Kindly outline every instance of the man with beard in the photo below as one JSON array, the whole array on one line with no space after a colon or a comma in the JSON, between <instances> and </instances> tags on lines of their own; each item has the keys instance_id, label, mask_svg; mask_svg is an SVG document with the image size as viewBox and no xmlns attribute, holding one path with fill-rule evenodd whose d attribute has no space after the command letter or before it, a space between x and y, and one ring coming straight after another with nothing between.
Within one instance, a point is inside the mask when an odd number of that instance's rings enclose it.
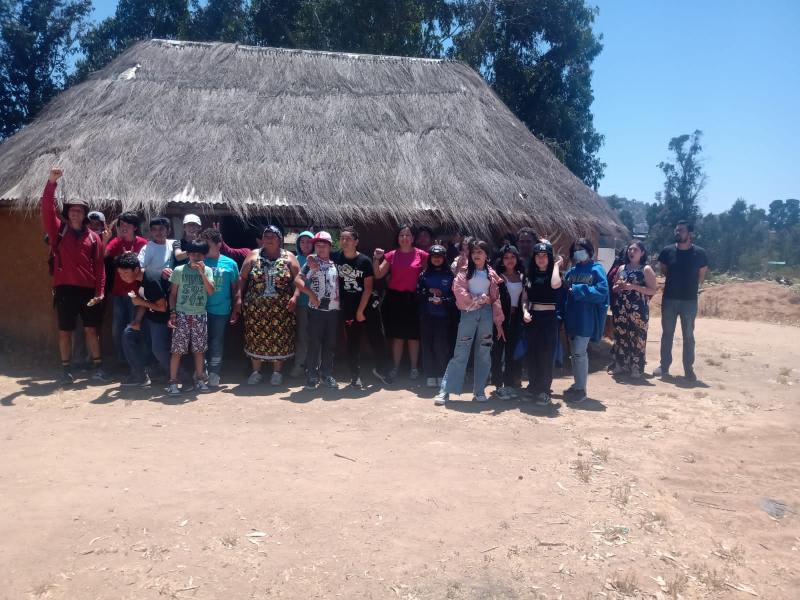
<instances>
[{"instance_id":1,"label":"man with beard","mask_svg":"<svg viewBox=\"0 0 800 600\"><path fill-rule=\"evenodd\" d=\"M704 249L692 243L692 227L689 222L682 220L677 223L675 230L675 243L664 248L658 256L661 271L665 276L665 284L661 311L662 333L660 352L660 366L653 371L656 377L668 377L672 359L672 349L674 333L678 318L680 316L683 342L683 359L684 373L687 380L697 381L693 368L695 353L694 325L698 307L698 290L708 270L708 260Z\"/></svg>"}]
</instances>

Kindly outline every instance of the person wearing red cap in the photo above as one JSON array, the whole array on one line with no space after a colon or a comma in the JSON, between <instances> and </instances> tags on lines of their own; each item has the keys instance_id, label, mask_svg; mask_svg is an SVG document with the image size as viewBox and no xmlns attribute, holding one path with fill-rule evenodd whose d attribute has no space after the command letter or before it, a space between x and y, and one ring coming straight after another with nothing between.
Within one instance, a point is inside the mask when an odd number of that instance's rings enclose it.
<instances>
[{"instance_id":1,"label":"person wearing red cap","mask_svg":"<svg viewBox=\"0 0 800 600\"><path fill-rule=\"evenodd\" d=\"M340 297L338 268L331 258L332 238L328 232L320 231L313 238L315 253L308 257L306 264L295 279L295 286L309 297L308 333L309 337L308 352L306 360L307 381L305 389L315 389L321 383L326 387L338 390L338 384L333 375L335 347L339 331Z\"/></svg>"},{"instance_id":2,"label":"person wearing red cap","mask_svg":"<svg viewBox=\"0 0 800 600\"><path fill-rule=\"evenodd\" d=\"M88 228L88 204L82 201L64 201L63 221L56 215L55 196L57 181L64 175L61 168L52 168L41 201L41 216L44 229L48 237L52 262L52 283L54 290L54 303L58 316L59 346L63 372L60 381L65 385L75 382L70 368L72 345L72 338L78 316L83 320L87 344L95 372L91 378L96 381L107 381L103 371L98 330L102 324L102 302L104 297L105 271L102 239Z\"/></svg>"}]
</instances>

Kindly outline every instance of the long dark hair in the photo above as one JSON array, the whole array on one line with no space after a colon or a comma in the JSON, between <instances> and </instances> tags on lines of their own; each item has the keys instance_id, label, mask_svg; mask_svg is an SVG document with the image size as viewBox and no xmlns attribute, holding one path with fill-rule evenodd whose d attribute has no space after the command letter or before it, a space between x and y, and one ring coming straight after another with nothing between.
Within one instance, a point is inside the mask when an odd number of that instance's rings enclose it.
<instances>
[{"instance_id":1,"label":"long dark hair","mask_svg":"<svg viewBox=\"0 0 800 600\"><path fill-rule=\"evenodd\" d=\"M399 246L399 236L401 232L405 229L409 230L412 236L412 245L416 242L417 230L415 226L411 224L404 223L399 226L396 231L395 239L395 243Z\"/></svg>"},{"instance_id":2,"label":"long dark hair","mask_svg":"<svg viewBox=\"0 0 800 600\"><path fill-rule=\"evenodd\" d=\"M471 244L468 257L467 276L468 280L472 278L476 270L476 266L472 258L472 252L476 249L480 249L484 251L486 255L486 268L488 273L489 266L490 246L486 241L476 239Z\"/></svg>"},{"instance_id":3,"label":"long dark hair","mask_svg":"<svg viewBox=\"0 0 800 600\"><path fill-rule=\"evenodd\" d=\"M505 254L512 254L516 259L514 270L521 274L523 274L525 270L518 249L513 245L505 245L498 251L496 260L493 266L494 270L499 274L505 273L504 258Z\"/></svg>"},{"instance_id":4,"label":"long dark hair","mask_svg":"<svg viewBox=\"0 0 800 600\"><path fill-rule=\"evenodd\" d=\"M628 251L630 247L635 245L642 251L642 255L640 259L639 266L643 267L648 264L648 253L646 248L644 244L639 240L634 240L625 247L625 253L623 263L624 265L628 265L630 262Z\"/></svg>"},{"instance_id":5,"label":"long dark hair","mask_svg":"<svg viewBox=\"0 0 800 600\"><path fill-rule=\"evenodd\" d=\"M571 245L569 251L570 260L574 260L574 252L580 248L582 248L588 252L589 258L593 260L594 258L595 249L592 243L588 239L584 238L577 238Z\"/></svg>"},{"instance_id":6,"label":"long dark hair","mask_svg":"<svg viewBox=\"0 0 800 600\"><path fill-rule=\"evenodd\" d=\"M538 243L534 247L534 251L530 259L527 272L529 281L533 281L536 277L542 273L542 272L538 270L535 259L537 254L542 252L537 250ZM548 280L552 275L555 263L554 254L552 247L549 243L547 245L548 251L546 252L548 260L546 268L544 272L547 276Z\"/></svg>"},{"instance_id":7,"label":"long dark hair","mask_svg":"<svg viewBox=\"0 0 800 600\"><path fill-rule=\"evenodd\" d=\"M432 272L436 272L444 270L448 270L449 272L449 267L447 263L447 259L446 255L436 254L438 255L429 254L426 265L425 272L427 274ZM432 258L437 255L443 259L442 265L438 267L434 267L432 263Z\"/></svg>"}]
</instances>

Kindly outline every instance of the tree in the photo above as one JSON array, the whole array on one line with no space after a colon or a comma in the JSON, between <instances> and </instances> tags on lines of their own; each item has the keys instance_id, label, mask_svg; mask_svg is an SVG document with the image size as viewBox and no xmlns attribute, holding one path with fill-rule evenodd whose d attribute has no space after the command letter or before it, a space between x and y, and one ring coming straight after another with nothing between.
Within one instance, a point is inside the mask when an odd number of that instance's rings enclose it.
<instances>
[{"instance_id":1,"label":"tree","mask_svg":"<svg viewBox=\"0 0 800 600\"><path fill-rule=\"evenodd\" d=\"M90 0L0 0L0 139L10 136L33 118L50 99L63 89L67 76L69 57L77 51L76 38L82 32L91 9Z\"/></svg>"},{"instance_id":2,"label":"tree","mask_svg":"<svg viewBox=\"0 0 800 600\"><path fill-rule=\"evenodd\" d=\"M80 44L83 56L77 63L77 69L72 78L73 83L82 80L88 73L101 68L137 41L151 38L188 39L190 32L190 14L187 0L119 0L115 15L102 21L90 29L80 40Z\"/></svg>"},{"instance_id":3,"label":"tree","mask_svg":"<svg viewBox=\"0 0 800 600\"><path fill-rule=\"evenodd\" d=\"M209 0L205 3L198 0L192 0L192 16L190 30L192 39L207 41L240 42L244 41L248 34L249 27L247 10L242 0Z\"/></svg>"},{"instance_id":4,"label":"tree","mask_svg":"<svg viewBox=\"0 0 800 600\"><path fill-rule=\"evenodd\" d=\"M591 83L592 72L591 65L602 49L601 39L591 30L597 10L589 7L581 0L544 0L533 2L514 0L459 0L453 3L453 20L442 27L452 37L452 45L447 54L464 61L479 70L502 99L536 136L545 141L568 168L588 185L596 188L603 175L605 165L597 156L604 138L595 130L591 110L593 99Z\"/></svg>"},{"instance_id":5,"label":"tree","mask_svg":"<svg viewBox=\"0 0 800 600\"><path fill-rule=\"evenodd\" d=\"M700 215L699 198L708 178L703 170L701 158L702 146L700 142L702 135L701 130L695 130L693 134L685 134L671 139L667 148L675 154L673 162L663 161L658 164L658 168L664 173L665 179L663 192L657 194L655 204L648 209L648 224L650 228L650 240L656 247L664 244L670 237L677 221L684 219L694 223Z\"/></svg>"}]
</instances>

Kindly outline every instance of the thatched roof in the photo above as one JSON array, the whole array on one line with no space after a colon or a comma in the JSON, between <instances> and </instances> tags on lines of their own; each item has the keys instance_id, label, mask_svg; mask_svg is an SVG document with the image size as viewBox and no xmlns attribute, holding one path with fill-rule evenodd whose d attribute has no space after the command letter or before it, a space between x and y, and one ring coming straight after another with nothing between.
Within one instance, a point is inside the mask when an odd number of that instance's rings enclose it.
<instances>
[{"instance_id":1,"label":"thatched roof","mask_svg":"<svg viewBox=\"0 0 800 600\"><path fill-rule=\"evenodd\" d=\"M299 221L332 224L378 220L389 223L406 220L451 222L475 230L496 226L538 225L542 232L585 233L593 230L608 233L623 230L604 200L571 174L502 102L475 71L459 62L252 47L219 43L189 43L152 40L136 44L102 70L56 97L34 122L0 145L0 198L22 208L32 208L39 197L49 167L59 165L67 170L61 192L99 204L119 202L124 209L158 212L171 202L193 202L210 208L220 204L239 214L277 210L296 214Z\"/></svg>"}]
</instances>

